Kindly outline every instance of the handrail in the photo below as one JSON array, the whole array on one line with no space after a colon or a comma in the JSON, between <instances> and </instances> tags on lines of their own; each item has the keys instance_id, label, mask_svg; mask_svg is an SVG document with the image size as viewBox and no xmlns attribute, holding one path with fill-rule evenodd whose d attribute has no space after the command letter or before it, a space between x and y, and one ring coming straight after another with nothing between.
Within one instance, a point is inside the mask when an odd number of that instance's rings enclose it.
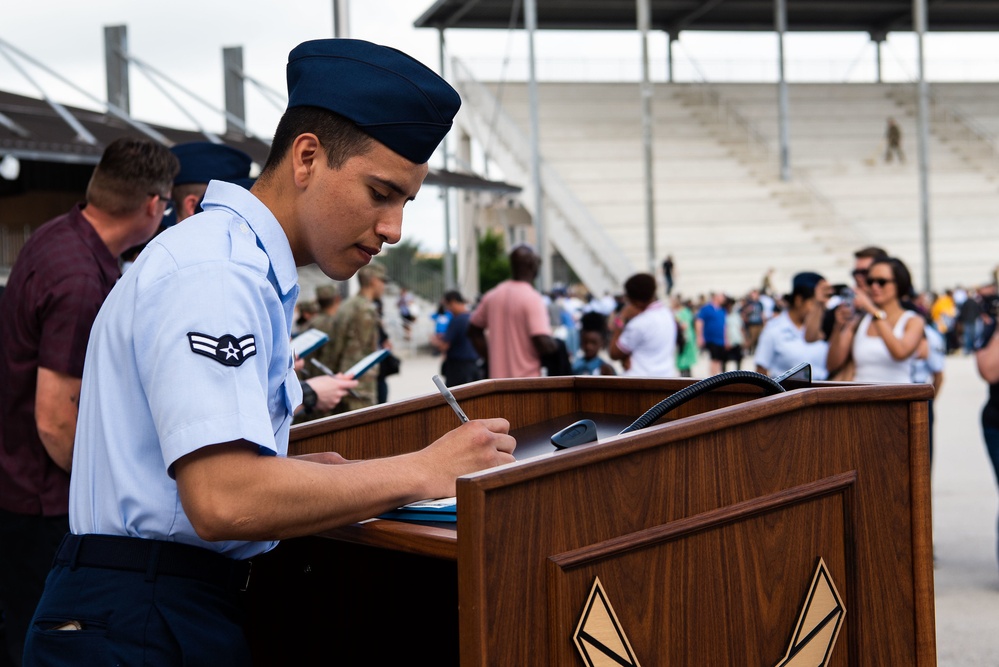
<instances>
[{"instance_id":1,"label":"handrail","mask_svg":"<svg viewBox=\"0 0 999 667\"><path fill-rule=\"evenodd\" d=\"M697 84L700 94L709 98L719 117L724 119L727 123L734 123L748 138L747 144L766 160L776 155L770 143L760 130L736 108L732 102L725 99L712 83L705 81ZM795 167L792 171L794 177L789 185L808 197L813 215L820 214L826 217L841 234L842 229L847 228L853 230L855 239L862 244L867 241L867 234L852 220L842 215L836 207L818 188L810 178L806 170Z\"/></svg>"},{"instance_id":2,"label":"handrail","mask_svg":"<svg viewBox=\"0 0 999 667\"><path fill-rule=\"evenodd\" d=\"M545 195L544 204L546 211L556 214L548 219L553 224L550 237L553 244L573 267L592 293L616 292L633 271L632 263L555 170L542 159L541 168L541 186ZM490 139L494 154L490 157L498 160L504 148L511 167L520 174L526 174L530 149L528 136L499 105L497 98L485 85L475 79L468 68L455 57L452 61L452 72L465 102L463 113L480 115L478 121L483 132L492 134ZM528 209L533 198L526 196L522 200ZM525 193L532 187L529 182L525 187Z\"/></svg>"},{"instance_id":3,"label":"handrail","mask_svg":"<svg viewBox=\"0 0 999 667\"><path fill-rule=\"evenodd\" d=\"M999 136L990 130L948 101L941 99L940 95L932 89L932 85L929 89L929 100L931 107L931 113L943 114L944 118L961 127L971 138L983 143L990 149L993 159L999 157ZM910 86L901 86L895 83L892 87L891 96L900 96L900 89L908 90Z\"/></svg>"},{"instance_id":4,"label":"handrail","mask_svg":"<svg viewBox=\"0 0 999 667\"><path fill-rule=\"evenodd\" d=\"M993 160L999 155L999 141L995 134L970 117L965 113L950 105L940 101L935 94L931 92L930 98L935 110L940 112L963 129L974 139L985 144L990 149Z\"/></svg>"}]
</instances>

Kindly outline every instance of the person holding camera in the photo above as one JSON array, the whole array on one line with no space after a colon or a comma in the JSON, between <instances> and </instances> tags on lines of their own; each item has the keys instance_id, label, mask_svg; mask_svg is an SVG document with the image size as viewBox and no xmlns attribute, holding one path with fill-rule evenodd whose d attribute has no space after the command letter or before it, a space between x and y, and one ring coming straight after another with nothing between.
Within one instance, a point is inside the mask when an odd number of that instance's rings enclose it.
<instances>
[{"instance_id":1,"label":"person holding camera","mask_svg":"<svg viewBox=\"0 0 999 667\"><path fill-rule=\"evenodd\" d=\"M903 305L903 299L911 299L913 291L910 273L902 261L896 258L887 257L874 260L869 268L866 280L869 291L859 290L854 295L853 308L837 308L835 322L829 344L827 367L832 375L852 359L855 368L853 378L855 382L911 383L911 362L924 335L924 320L918 313Z\"/></svg>"},{"instance_id":2,"label":"person holding camera","mask_svg":"<svg viewBox=\"0 0 999 667\"><path fill-rule=\"evenodd\" d=\"M805 334L807 322L823 313L830 295L830 287L824 277L814 271L795 274L792 280L792 289L790 294L785 295L784 300L787 306L783 312L766 323L759 337L754 357L757 372L768 375L777 375L802 362L810 362L813 380L825 380L828 376L825 365L828 345L824 340L806 341Z\"/></svg>"}]
</instances>

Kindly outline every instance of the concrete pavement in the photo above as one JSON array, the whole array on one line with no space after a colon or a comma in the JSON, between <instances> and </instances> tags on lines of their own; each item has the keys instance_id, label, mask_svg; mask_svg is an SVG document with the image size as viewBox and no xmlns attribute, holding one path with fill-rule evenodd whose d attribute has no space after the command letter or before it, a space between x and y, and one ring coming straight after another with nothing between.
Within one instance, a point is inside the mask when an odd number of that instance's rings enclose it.
<instances>
[{"instance_id":1,"label":"concrete pavement","mask_svg":"<svg viewBox=\"0 0 999 667\"><path fill-rule=\"evenodd\" d=\"M936 401L935 448L932 484L935 564L935 591L938 661L939 667L996 667L999 663L999 567L996 553L997 489L980 430L979 415L987 395L987 386L978 376L973 357L948 356L944 385ZM389 377L389 397L392 401L437 392L430 377L439 371L441 358L432 356L424 344L431 330L428 319L417 328L408 344L399 336L393 336L397 354L403 359L400 375ZM705 377L707 370L706 358L702 357L694 369L695 377ZM743 369L752 368L749 360L744 360Z\"/></svg>"}]
</instances>

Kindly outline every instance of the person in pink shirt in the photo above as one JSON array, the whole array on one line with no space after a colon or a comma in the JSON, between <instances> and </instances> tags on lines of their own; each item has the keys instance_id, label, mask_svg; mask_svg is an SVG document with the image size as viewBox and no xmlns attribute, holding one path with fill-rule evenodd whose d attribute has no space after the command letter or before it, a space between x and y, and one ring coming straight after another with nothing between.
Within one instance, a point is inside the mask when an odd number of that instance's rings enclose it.
<instances>
[{"instance_id":1,"label":"person in pink shirt","mask_svg":"<svg viewBox=\"0 0 999 667\"><path fill-rule=\"evenodd\" d=\"M542 357L555 351L556 345L552 332L548 312L542 297L533 286L541 260L531 247L520 243L510 251L512 278L501 283L485 294L471 316L467 335L486 364L489 378L537 377L541 375Z\"/></svg>"}]
</instances>

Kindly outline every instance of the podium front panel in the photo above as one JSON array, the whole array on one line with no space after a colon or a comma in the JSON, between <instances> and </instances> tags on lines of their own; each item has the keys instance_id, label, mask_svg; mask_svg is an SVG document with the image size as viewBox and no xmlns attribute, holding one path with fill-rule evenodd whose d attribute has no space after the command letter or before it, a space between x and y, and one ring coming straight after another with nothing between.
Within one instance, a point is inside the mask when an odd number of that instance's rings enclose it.
<instances>
[{"instance_id":1,"label":"podium front panel","mask_svg":"<svg viewBox=\"0 0 999 667\"><path fill-rule=\"evenodd\" d=\"M430 585L457 592L458 632L441 632L442 654L459 655L461 666L584 665L578 632L614 632L604 638L634 660L606 664L667 665L788 665L835 634L825 665L902 664L923 667L935 664L928 447L928 387L824 384L762 399L756 387L727 387L695 399L647 429L565 451L545 450L544 438L551 425L589 415L638 415L690 381L580 377L479 382L456 389L455 395L470 418L504 416L518 432L536 436L534 454L526 460L459 479L457 530L379 521L342 528L319 537L326 562L340 549L376 548L398 557L400 572L428 557L446 566L425 569ZM438 394L308 424L293 431L292 453L333 450L351 459L416 450L456 426L456 417ZM404 585L380 589L385 603L407 613L421 613ZM353 559L351 575L361 580L381 576L362 559ZM378 623L369 605L359 603L352 627ZM321 651L315 640L288 629L288 641L303 641L309 655ZM397 645L397 660L420 657ZM594 610L597 626L583 623L585 609ZM337 629L328 627L324 640L333 641ZM810 611L806 601L821 599Z\"/></svg>"}]
</instances>

